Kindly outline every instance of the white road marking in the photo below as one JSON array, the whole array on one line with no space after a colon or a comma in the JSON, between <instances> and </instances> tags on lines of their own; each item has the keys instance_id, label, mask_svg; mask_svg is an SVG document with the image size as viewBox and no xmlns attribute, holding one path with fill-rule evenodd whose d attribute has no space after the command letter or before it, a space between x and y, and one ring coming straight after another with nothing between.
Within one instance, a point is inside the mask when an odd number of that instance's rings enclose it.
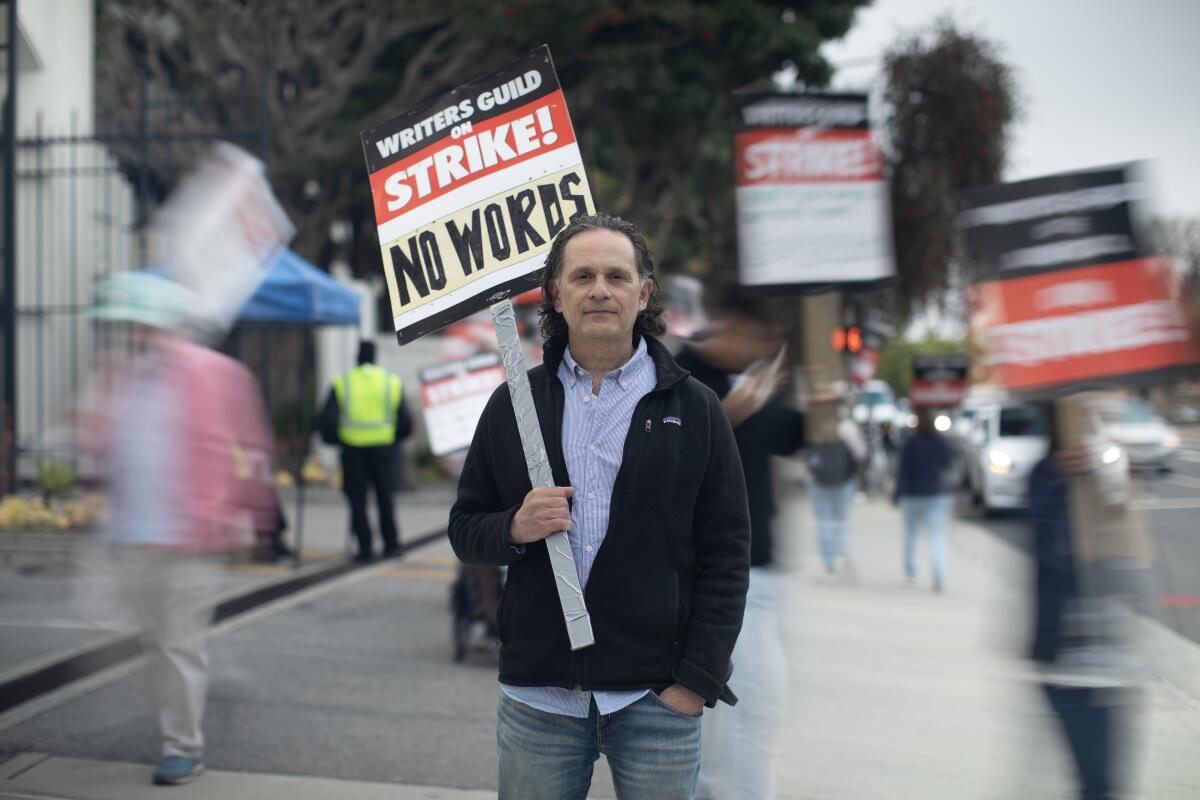
<instances>
[{"instance_id":1,"label":"white road marking","mask_svg":"<svg viewBox=\"0 0 1200 800\"><path fill-rule=\"evenodd\" d=\"M1194 489L1200 489L1200 478L1174 473L1167 475L1163 476L1160 480L1182 487Z\"/></svg>"},{"instance_id":2,"label":"white road marking","mask_svg":"<svg viewBox=\"0 0 1200 800\"><path fill-rule=\"evenodd\" d=\"M1134 509L1153 511L1190 510L1200 509L1200 498L1171 498L1170 499L1146 497L1131 504Z\"/></svg>"}]
</instances>

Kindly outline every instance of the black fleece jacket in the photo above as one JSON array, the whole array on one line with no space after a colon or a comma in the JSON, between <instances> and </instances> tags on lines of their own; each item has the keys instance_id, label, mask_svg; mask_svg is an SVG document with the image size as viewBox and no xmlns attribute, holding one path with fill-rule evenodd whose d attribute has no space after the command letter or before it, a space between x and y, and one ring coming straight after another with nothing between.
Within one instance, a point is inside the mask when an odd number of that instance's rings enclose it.
<instances>
[{"instance_id":1,"label":"black fleece jacket","mask_svg":"<svg viewBox=\"0 0 1200 800\"><path fill-rule=\"evenodd\" d=\"M519 554L508 541L512 519L531 487L507 385L497 388L481 417L461 475L457 500L450 513L449 538L458 557L465 563L510 566L500 606L500 680L506 684L608 690L660 689L677 682L702 696L710 707L719 699L737 702L726 685L732 671L731 654L741 627L748 581L750 527L745 482L732 430L715 394L678 366L662 344L645 337L657 374L656 386L635 407L611 501L609 526L584 590L596 644L572 653L544 540L529 545ZM564 389L556 374L566 342L547 343L543 364L528 373L548 456L557 486L571 486L562 449Z\"/></svg>"},{"instance_id":2,"label":"black fleece jacket","mask_svg":"<svg viewBox=\"0 0 1200 800\"><path fill-rule=\"evenodd\" d=\"M774 563L773 521L776 511L774 483L770 460L772 456L791 456L806 444L806 416L786 405L779 397L773 397L757 412L746 419L734 429L746 481L752 535L750 554L752 567L768 567ZM729 374L706 363L698 353L690 348L684 348L676 357L676 362L698 380L713 390L723 400L732 387Z\"/></svg>"}]
</instances>

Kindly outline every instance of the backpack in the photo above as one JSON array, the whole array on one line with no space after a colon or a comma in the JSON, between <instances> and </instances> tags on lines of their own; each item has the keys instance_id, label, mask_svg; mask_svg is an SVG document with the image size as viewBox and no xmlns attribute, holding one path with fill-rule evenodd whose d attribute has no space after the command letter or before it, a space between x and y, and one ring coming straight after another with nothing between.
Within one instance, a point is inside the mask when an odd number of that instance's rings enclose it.
<instances>
[{"instance_id":1,"label":"backpack","mask_svg":"<svg viewBox=\"0 0 1200 800\"><path fill-rule=\"evenodd\" d=\"M817 484L823 486L836 486L844 484L856 474L858 466L848 446L841 439L837 441L813 445L809 448L806 460L809 471Z\"/></svg>"}]
</instances>

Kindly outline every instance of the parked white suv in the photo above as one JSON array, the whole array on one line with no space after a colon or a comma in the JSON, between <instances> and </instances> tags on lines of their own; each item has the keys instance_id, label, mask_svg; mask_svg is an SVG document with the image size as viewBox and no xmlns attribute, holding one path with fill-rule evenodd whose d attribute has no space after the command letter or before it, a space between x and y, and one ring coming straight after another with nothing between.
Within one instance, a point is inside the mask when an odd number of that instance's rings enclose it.
<instances>
[{"instance_id":1,"label":"parked white suv","mask_svg":"<svg viewBox=\"0 0 1200 800\"><path fill-rule=\"evenodd\" d=\"M1028 478L1033 466L1045 456L1049 448L1049 436L1045 417L1038 407L1030 405L994 405L976 408L965 444L966 456L964 466L967 491L977 505L986 513L999 509L1023 508L1028 505Z\"/></svg>"}]
</instances>

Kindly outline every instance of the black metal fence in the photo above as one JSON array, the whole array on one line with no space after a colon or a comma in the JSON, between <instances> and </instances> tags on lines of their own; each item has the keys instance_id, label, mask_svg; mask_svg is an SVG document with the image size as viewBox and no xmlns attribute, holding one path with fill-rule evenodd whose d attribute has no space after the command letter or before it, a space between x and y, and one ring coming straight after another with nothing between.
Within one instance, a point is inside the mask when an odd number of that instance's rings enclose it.
<instances>
[{"instance_id":1,"label":"black metal fence","mask_svg":"<svg viewBox=\"0 0 1200 800\"><path fill-rule=\"evenodd\" d=\"M195 104L191 98L160 96L141 78L136 109L103 109L92 121L71 113L67 130L51 130L38 113L33 129L12 135L14 115L5 113L5 149L11 153L5 172L10 224L4 227L2 243L12 262L4 286L8 306L3 316L5 405L1 462L8 467L0 477L0 492L12 490L17 483L32 480L47 461L81 462L68 410L86 389L88 375L98 344L90 317L96 283L109 273L152 265L156 255L148 222L173 187L217 140L232 141L266 160L270 131L267 115L258 97L250 96L224 101L260 110L239 115L250 124L239 130L198 130L173 127L179 106ZM20 101L18 86L7 95L6 108Z\"/></svg>"}]
</instances>

